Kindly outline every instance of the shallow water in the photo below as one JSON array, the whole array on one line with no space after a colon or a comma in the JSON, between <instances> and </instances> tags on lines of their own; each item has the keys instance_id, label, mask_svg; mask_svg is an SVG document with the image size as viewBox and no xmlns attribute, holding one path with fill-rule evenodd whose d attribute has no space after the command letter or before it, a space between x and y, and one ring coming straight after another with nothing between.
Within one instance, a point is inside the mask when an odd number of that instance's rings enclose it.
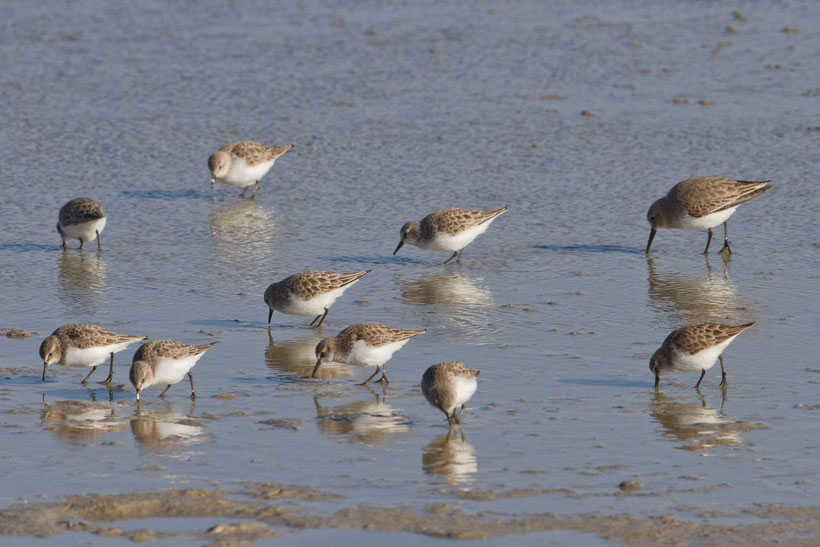
<instances>
[{"instance_id":1,"label":"shallow water","mask_svg":"<svg viewBox=\"0 0 820 547\"><path fill-rule=\"evenodd\" d=\"M100 7L92 1L45 7L19 3L6 6L0 28L0 143L6 152L0 244L1 325L41 333L27 340L0 339L0 507L53 500L65 495L211 487L237 492L245 480L315 487L342 498L288 502L318 516L357 506L425 508L440 503L505 520L549 512L562 518L617 514L747 526L772 519L748 510L757 504L814 505L820 493L818 321L818 142L820 138L820 9L810 1L743 5L746 22L735 21L730 4L667 2L465 4L442 7L417 2L308 5L243 2L227 11L215 2ZM126 384L131 351L116 355L115 389L79 384L83 370L52 366L44 384L37 352L42 336L71 321L90 321L120 332L199 343L219 340L194 369L198 398L192 404L184 381L159 400L159 388L149 389L140 408ZM702 256L703 232L660 232L647 259L645 210L673 184L690 176L712 174L773 181L776 189L741 207L730 221L733 257ZM697 394L694 374L667 377L655 393L647 360L671 329L704 320L757 321L724 354L730 383L724 399L713 368ZM311 382L315 342L361 320L428 329L389 361L390 387L359 387L369 369L325 365ZM355 270L374 270L336 303L319 331L306 327L310 319L276 314L269 329L262 294L269 283L303 269ZM511 208L465 250L462 266L440 266L446 255L406 247L391 257L402 223L446 206L491 207ZM207 154L228 141L244 138L295 146L263 180L255 200L239 200L237 188L220 185L210 194ZM442 416L421 398L418 383L427 366L455 358L483 371L461 428L448 435ZM103 252L62 250L54 226L60 205L82 194L101 200L110 218L102 237ZM278 527L291 541L414 541L419 537L377 525L374 532ZM600 542L598 535L566 530L507 537L524 542ZM205 532L204 520L167 519L138 525L169 531ZM617 487L623 480L639 480L645 488L625 495Z\"/></svg>"}]
</instances>

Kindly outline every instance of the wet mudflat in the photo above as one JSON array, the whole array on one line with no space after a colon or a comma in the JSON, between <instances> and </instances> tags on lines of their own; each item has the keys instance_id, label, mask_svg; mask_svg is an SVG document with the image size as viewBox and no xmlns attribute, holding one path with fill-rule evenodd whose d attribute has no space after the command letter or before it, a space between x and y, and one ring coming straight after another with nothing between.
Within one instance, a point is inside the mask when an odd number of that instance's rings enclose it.
<instances>
[{"instance_id":1,"label":"wet mudflat","mask_svg":"<svg viewBox=\"0 0 820 547\"><path fill-rule=\"evenodd\" d=\"M274 537L281 542L465 540L608 543L817 540L820 469L817 343L818 202L815 185L820 120L818 7L799 2L743 7L649 2L434 6L416 3L278 7L244 2L226 17L218 4L139 5L101 10L96 3L72 4L72 9L10 5L1 24L0 140L6 153L0 246L1 329L0 341L0 532L22 543L146 541L236 544ZM194 368L198 398L190 402L185 381L161 400L156 386L137 407L127 376L132 351L116 355L114 386L80 385L84 370L53 366L43 384L37 349L44 335L70 321L89 321L119 331L199 343L220 341ZM711 174L773 181L775 189L740 208L729 223L734 256L701 255L706 233L661 231L646 259L646 208L680 179ZM726 350L729 387L723 394L714 367L696 393L697 374L670 376L654 391L647 360L672 328L705 320L758 323ZM310 381L317 341L362 320L426 330L389 361L390 386L358 387L370 369L326 364ZM445 206L503 207L511 209L465 250L462 266L441 267L446 256L405 247L392 258L402 224ZM268 284L303 269L366 270L371 272L334 305L320 331L306 327L310 319L276 314L269 328L262 294ZM231 139L296 145L263 180L255 200L238 200L239 189L220 185L210 194L207 154ZM483 371L461 427L451 431L420 394L418 383L427 366L455 358ZM100 200L109 214L101 252L62 250L54 226L59 205L82 194Z\"/></svg>"}]
</instances>

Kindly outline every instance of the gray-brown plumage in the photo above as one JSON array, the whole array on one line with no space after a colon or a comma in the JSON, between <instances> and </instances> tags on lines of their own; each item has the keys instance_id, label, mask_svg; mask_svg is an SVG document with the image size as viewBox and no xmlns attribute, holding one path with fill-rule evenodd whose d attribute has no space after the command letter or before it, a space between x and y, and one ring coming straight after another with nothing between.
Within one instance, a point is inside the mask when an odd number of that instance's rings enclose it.
<instances>
[{"instance_id":1,"label":"gray-brown plumage","mask_svg":"<svg viewBox=\"0 0 820 547\"><path fill-rule=\"evenodd\" d=\"M391 358L393 353L402 347L410 338L426 332L426 329L403 329L376 323L360 323L349 326L334 337L325 338L317 344L315 352L317 359L312 375L314 377L322 362L334 361L362 366L375 366L376 370L362 385L367 384L379 371L381 366L382 376L379 381L389 383L385 371L386 362Z\"/></svg>"},{"instance_id":2,"label":"gray-brown plumage","mask_svg":"<svg viewBox=\"0 0 820 547\"><path fill-rule=\"evenodd\" d=\"M460 423L466 402L470 399L477 389L477 377L481 370L473 370L463 363L455 361L450 361L431 366L424 373L421 384L423 394L431 405L445 413L449 424ZM460 405L461 413L457 417L456 412Z\"/></svg>"},{"instance_id":3,"label":"gray-brown plumage","mask_svg":"<svg viewBox=\"0 0 820 547\"><path fill-rule=\"evenodd\" d=\"M219 180L224 183L243 188L242 196L244 197L248 187L254 185L251 198L253 198L258 187L259 181L270 169L277 159L293 148L292 144L281 146L269 146L253 141L231 142L213 153L209 158L208 164L212 175L211 186L212 192L214 180Z\"/></svg>"},{"instance_id":4,"label":"gray-brown plumage","mask_svg":"<svg viewBox=\"0 0 820 547\"><path fill-rule=\"evenodd\" d=\"M104 228L106 221L106 216L103 206L95 200L87 197L79 197L71 200L62 206L59 212L58 221L56 228L61 237L63 248L66 248L66 239L79 239L81 249L84 242L97 238L98 249L101 249L99 236Z\"/></svg>"},{"instance_id":5,"label":"gray-brown plumage","mask_svg":"<svg viewBox=\"0 0 820 547\"><path fill-rule=\"evenodd\" d=\"M113 378L113 361L114 353L119 352L135 341L145 340L148 336L135 336L118 334L93 324L83 323L69 323L58 328L42 342L39 352L44 364L42 378L44 382L48 366L56 363L63 366L84 366L93 368L81 383L86 384L88 379L98 366L110 357L110 368L108 378L102 383L110 383Z\"/></svg>"},{"instance_id":6,"label":"gray-brown plumage","mask_svg":"<svg viewBox=\"0 0 820 547\"><path fill-rule=\"evenodd\" d=\"M404 244L413 245L426 250L438 250L453 251L453 255L443 263L447 264L455 257L459 264L463 249L479 235L484 232L495 218L507 211L507 206L494 210L473 210L458 208L449 208L436 211L426 216L420 221L412 221L405 223L400 232L401 241L393 252L394 256Z\"/></svg>"},{"instance_id":7,"label":"gray-brown plumage","mask_svg":"<svg viewBox=\"0 0 820 547\"><path fill-rule=\"evenodd\" d=\"M756 322L751 322L743 325L728 325L712 323L705 323L687 326L676 330L669 334L659 349L655 352L650 360L650 369L655 376L655 387L657 387L661 375L675 371L701 371L701 375L695 387L698 388L707 370L713 366L716 360L720 361L722 373L721 387L726 385L726 376L722 356L723 350L742 332L753 326Z\"/></svg>"},{"instance_id":8,"label":"gray-brown plumage","mask_svg":"<svg viewBox=\"0 0 820 547\"><path fill-rule=\"evenodd\" d=\"M739 205L756 197L773 187L768 181L742 181L721 177L696 177L681 182L674 186L666 196L654 202L647 213L647 218L651 226L651 230L646 252L648 254L655 235L659 229L708 229L707 245L704 254L708 253L709 246L713 235L712 228L722 223L724 224L724 245L720 252L732 253L728 238L728 219Z\"/></svg>"},{"instance_id":9,"label":"gray-brown plumage","mask_svg":"<svg viewBox=\"0 0 820 547\"><path fill-rule=\"evenodd\" d=\"M166 387L159 396L163 397L170 387L181 380L186 374L189 378L191 387L191 397L195 399L195 391L191 369L203 354L216 344L189 345L173 340L158 340L145 343L138 349L133 358L129 376L131 383L136 388L137 401L143 388L156 384L166 384Z\"/></svg>"},{"instance_id":10,"label":"gray-brown plumage","mask_svg":"<svg viewBox=\"0 0 820 547\"><path fill-rule=\"evenodd\" d=\"M360 272L348 273L340 273L320 271L307 271L292 275L285 279L270 285L265 292L264 299L269 308L268 324L270 323L274 309L286 314L316 316L310 325L321 326L331 306L349 287L372 270L365 270Z\"/></svg>"}]
</instances>

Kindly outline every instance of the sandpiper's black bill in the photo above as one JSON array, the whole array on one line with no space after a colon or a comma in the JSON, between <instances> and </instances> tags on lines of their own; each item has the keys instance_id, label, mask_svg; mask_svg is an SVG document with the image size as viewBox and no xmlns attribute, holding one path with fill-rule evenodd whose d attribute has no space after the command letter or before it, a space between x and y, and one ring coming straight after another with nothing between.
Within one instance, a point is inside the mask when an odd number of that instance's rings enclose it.
<instances>
[{"instance_id":1,"label":"sandpiper's black bill","mask_svg":"<svg viewBox=\"0 0 820 547\"><path fill-rule=\"evenodd\" d=\"M397 246L393 253L393 255L397 255L396 254L403 245L404 244L403 241L400 241L400 242Z\"/></svg>"},{"instance_id":2,"label":"sandpiper's black bill","mask_svg":"<svg viewBox=\"0 0 820 547\"><path fill-rule=\"evenodd\" d=\"M649 237L646 249L646 254L648 255L650 251L650 248L657 231L656 229L652 228Z\"/></svg>"}]
</instances>

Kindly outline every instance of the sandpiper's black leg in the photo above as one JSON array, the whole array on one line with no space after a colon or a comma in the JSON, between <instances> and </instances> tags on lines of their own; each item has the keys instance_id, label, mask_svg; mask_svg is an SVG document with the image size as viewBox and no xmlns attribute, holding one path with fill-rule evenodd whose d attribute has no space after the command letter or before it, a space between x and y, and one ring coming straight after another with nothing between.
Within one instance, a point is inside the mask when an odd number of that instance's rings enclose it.
<instances>
[{"instance_id":1,"label":"sandpiper's black leg","mask_svg":"<svg viewBox=\"0 0 820 547\"><path fill-rule=\"evenodd\" d=\"M109 373L108 377L101 383L107 384L112 382L113 378L114 353L112 352L111 351L110 358L110 366Z\"/></svg>"},{"instance_id":2,"label":"sandpiper's black leg","mask_svg":"<svg viewBox=\"0 0 820 547\"><path fill-rule=\"evenodd\" d=\"M96 231L97 238L98 250L101 250L100 235L99 231Z\"/></svg>"},{"instance_id":3,"label":"sandpiper's black leg","mask_svg":"<svg viewBox=\"0 0 820 547\"><path fill-rule=\"evenodd\" d=\"M81 384L84 385L87 383L88 379L93 373L96 369L98 367L94 366L87 376L82 380Z\"/></svg>"},{"instance_id":4,"label":"sandpiper's black leg","mask_svg":"<svg viewBox=\"0 0 820 547\"><path fill-rule=\"evenodd\" d=\"M64 250L67 249L67 245L65 240L62 240L62 247Z\"/></svg>"},{"instance_id":5,"label":"sandpiper's black leg","mask_svg":"<svg viewBox=\"0 0 820 547\"><path fill-rule=\"evenodd\" d=\"M171 385L172 384L168 384L164 390L161 393L159 397L162 398L164 398L167 391L170 389Z\"/></svg>"},{"instance_id":6,"label":"sandpiper's black leg","mask_svg":"<svg viewBox=\"0 0 820 547\"><path fill-rule=\"evenodd\" d=\"M259 185L259 181L257 180L254 185L250 198L250 199L254 199L255 198L255 194L257 190Z\"/></svg>"},{"instance_id":7,"label":"sandpiper's black leg","mask_svg":"<svg viewBox=\"0 0 820 547\"><path fill-rule=\"evenodd\" d=\"M453 425L453 421L451 416L443 407L439 406L440 410L444 413L447 419L449 425L451 426Z\"/></svg>"},{"instance_id":8,"label":"sandpiper's black leg","mask_svg":"<svg viewBox=\"0 0 820 547\"><path fill-rule=\"evenodd\" d=\"M382 376L379 380L380 384L382 382L389 384L389 380L387 379L386 372L386 364L384 364L381 369L382 371Z\"/></svg>"},{"instance_id":9,"label":"sandpiper's black leg","mask_svg":"<svg viewBox=\"0 0 820 547\"><path fill-rule=\"evenodd\" d=\"M457 257L459 253L457 252L459 251L454 251L453 255L451 256L446 260L445 260L443 264L448 264L452 259Z\"/></svg>"},{"instance_id":10,"label":"sandpiper's black leg","mask_svg":"<svg viewBox=\"0 0 820 547\"><path fill-rule=\"evenodd\" d=\"M310 326L314 326L314 325L318 319L319 320L322 315L320 314L316 316L309 325Z\"/></svg>"},{"instance_id":11,"label":"sandpiper's black leg","mask_svg":"<svg viewBox=\"0 0 820 547\"><path fill-rule=\"evenodd\" d=\"M732 254L732 252L728 238L728 221L724 222L724 245L720 252L723 253L724 251L728 253L728 254Z\"/></svg>"},{"instance_id":12,"label":"sandpiper's black leg","mask_svg":"<svg viewBox=\"0 0 820 547\"><path fill-rule=\"evenodd\" d=\"M710 246L711 240L713 236L713 232L711 228L708 228L708 236L707 243L706 247L704 251L704 254L708 254L708 251Z\"/></svg>"},{"instance_id":13,"label":"sandpiper's black leg","mask_svg":"<svg viewBox=\"0 0 820 547\"><path fill-rule=\"evenodd\" d=\"M463 249L462 249L458 251L458 254L456 262L459 264L461 263L461 258L463 251Z\"/></svg>"},{"instance_id":14,"label":"sandpiper's black leg","mask_svg":"<svg viewBox=\"0 0 820 547\"><path fill-rule=\"evenodd\" d=\"M695 386L696 389L698 389L705 375L706 371L707 370L703 369L699 380Z\"/></svg>"},{"instance_id":15,"label":"sandpiper's black leg","mask_svg":"<svg viewBox=\"0 0 820 547\"><path fill-rule=\"evenodd\" d=\"M317 325L316 323L316 328L320 327L328 313L329 309L327 308L326 307L323 315L321 315L321 319L319 321ZM317 319L319 318L317 315ZM313 324L312 322L311 325Z\"/></svg>"},{"instance_id":16,"label":"sandpiper's black leg","mask_svg":"<svg viewBox=\"0 0 820 547\"><path fill-rule=\"evenodd\" d=\"M723 364L722 354L721 356L720 354L719 359L721 366L722 380L719 385L725 387L727 384L727 375L724 368L724 362Z\"/></svg>"},{"instance_id":17,"label":"sandpiper's black leg","mask_svg":"<svg viewBox=\"0 0 820 547\"><path fill-rule=\"evenodd\" d=\"M245 198L246 196L246 192L248 188L247 186L243 188L241 195L242 198Z\"/></svg>"},{"instance_id":18,"label":"sandpiper's black leg","mask_svg":"<svg viewBox=\"0 0 820 547\"><path fill-rule=\"evenodd\" d=\"M659 381L660 379L658 375L656 375L655 378L654 387L657 389L659 385Z\"/></svg>"},{"instance_id":19,"label":"sandpiper's black leg","mask_svg":"<svg viewBox=\"0 0 820 547\"><path fill-rule=\"evenodd\" d=\"M196 398L192 373L190 371L186 374L188 375L191 387L191 399L195 399Z\"/></svg>"},{"instance_id":20,"label":"sandpiper's black leg","mask_svg":"<svg viewBox=\"0 0 820 547\"><path fill-rule=\"evenodd\" d=\"M456 424L460 424L461 423L460 419L456 414L456 408L454 408L452 414L452 421L456 423Z\"/></svg>"},{"instance_id":21,"label":"sandpiper's black leg","mask_svg":"<svg viewBox=\"0 0 820 547\"><path fill-rule=\"evenodd\" d=\"M381 367L377 366L375 372L366 380L361 384L359 385L367 385L378 373Z\"/></svg>"}]
</instances>

